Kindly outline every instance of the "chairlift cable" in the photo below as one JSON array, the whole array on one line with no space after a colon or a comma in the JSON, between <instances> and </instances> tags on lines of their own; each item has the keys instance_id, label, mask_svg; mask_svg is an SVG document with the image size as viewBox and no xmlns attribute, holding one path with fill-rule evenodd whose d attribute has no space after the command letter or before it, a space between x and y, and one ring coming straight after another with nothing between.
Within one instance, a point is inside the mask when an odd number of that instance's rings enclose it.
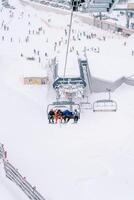
<instances>
[{"instance_id":1,"label":"chairlift cable","mask_svg":"<svg viewBox=\"0 0 134 200\"><path fill-rule=\"evenodd\" d=\"M65 79L67 64L68 56L69 48L70 40L72 25L73 11L74 4L73 6L72 4L71 16L70 17L69 30L68 38L67 43L66 55L65 60L64 71L63 80L63 84L65 80Z\"/></svg>"}]
</instances>

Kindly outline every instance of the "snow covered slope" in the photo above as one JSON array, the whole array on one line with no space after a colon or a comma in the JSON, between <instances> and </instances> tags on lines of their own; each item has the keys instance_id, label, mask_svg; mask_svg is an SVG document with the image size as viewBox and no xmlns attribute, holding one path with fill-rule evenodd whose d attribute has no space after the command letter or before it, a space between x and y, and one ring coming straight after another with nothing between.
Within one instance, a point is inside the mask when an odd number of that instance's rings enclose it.
<instances>
[{"instance_id":1,"label":"snow covered slope","mask_svg":"<svg viewBox=\"0 0 134 200\"><path fill-rule=\"evenodd\" d=\"M55 95L50 85L46 86L28 86L24 85L22 80L25 75L44 75L48 74L48 69L49 59L60 54L65 50L66 40L65 29L68 29L69 16L62 15L34 9L28 6L23 6L16 1L14 1L17 6L15 10L4 9L0 14L1 25L0 38L0 89L1 93L0 104L0 142L4 143L7 150L9 159L29 181L32 185L36 185L37 188L46 199L57 200L90 200L117 200L133 200L134 196L134 146L133 126L134 110L134 87L123 85L111 96L118 102L118 111L115 113L104 113L82 112L80 122L76 125L71 122L65 125L61 124L53 125L48 124L46 109L47 105L53 101ZM81 54L86 46L91 72L99 77L104 77L112 81L118 77L131 75L134 73L133 64L134 58L131 54L132 49L131 42L119 36L99 30L82 23L78 18L75 18L72 36L71 47L74 47L74 52ZM14 185L4 177L1 165L0 176L0 195L4 200L11 199L15 200L28 198ZM97 99L103 98L106 94L91 94L90 101L92 102ZM36 61L30 61L26 59L29 56L34 56ZM99 47L101 53L95 53L93 49ZM110 60L117 60L118 65L114 66L116 62L112 65ZM54 51L55 42L57 42L57 49ZM123 45L126 40L126 46ZM38 28L42 28L40 32ZM93 38L90 34L94 34ZM90 40L87 36L91 36ZM39 63L39 56L41 60Z\"/></svg>"}]
</instances>

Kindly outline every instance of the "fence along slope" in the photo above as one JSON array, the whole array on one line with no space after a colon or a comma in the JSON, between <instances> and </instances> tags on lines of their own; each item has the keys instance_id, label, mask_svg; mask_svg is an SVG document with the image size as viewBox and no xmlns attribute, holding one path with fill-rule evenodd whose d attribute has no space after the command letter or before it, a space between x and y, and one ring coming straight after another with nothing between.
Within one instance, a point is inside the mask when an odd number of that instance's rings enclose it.
<instances>
[{"instance_id":1,"label":"fence along slope","mask_svg":"<svg viewBox=\"0 0 134 200\"><path fill-rule=\"evenodd\" d=\"M47 200L37 191L35 185L34 187L27 181L25 177L24 177L19 173L18 169L17 169L8 161L6 157L7 157L7 154L5 150L4 149L4 145L0 143L0 159L4 160L3 161L5 174L7 178L8 178L15 183L16 183L17 187L18 185L22 191L26 194L29 199L34 200Z\"/></svg>"}]
</instances>

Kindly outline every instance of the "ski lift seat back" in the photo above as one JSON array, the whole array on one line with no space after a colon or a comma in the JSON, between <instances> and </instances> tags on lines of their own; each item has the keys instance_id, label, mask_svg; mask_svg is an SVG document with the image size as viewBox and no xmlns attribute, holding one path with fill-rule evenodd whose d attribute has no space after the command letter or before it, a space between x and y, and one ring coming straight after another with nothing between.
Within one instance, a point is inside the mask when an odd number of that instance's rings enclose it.
<instances>
[{"instance_id":1,"label":"ski lift seat back","mask_svg":"<svg viewBox=\"0 0 134 200\"><path fill-rule=\"evenodd\" d=\"M117 111L117 105L116 101L112 100L104 99L102 100L98 100L93 103L93 112L113 112Z\"/></svg>"},{"instance_id":2,"label":"ski lift seat back","mask_svg":"<svg viewBox=\"0 0 134 200\"><path fill-rule=\"evenodd\" d=\"M80 107L80 105L73 102L65 101L56 101L58 102L53 102L53 103L48 105L47 108L47 114L48 114L50 110L59 110L60 109L62 111L68 110L73 112L75 109L80 113L81 112Z\"/></svg>"}]
</instances>

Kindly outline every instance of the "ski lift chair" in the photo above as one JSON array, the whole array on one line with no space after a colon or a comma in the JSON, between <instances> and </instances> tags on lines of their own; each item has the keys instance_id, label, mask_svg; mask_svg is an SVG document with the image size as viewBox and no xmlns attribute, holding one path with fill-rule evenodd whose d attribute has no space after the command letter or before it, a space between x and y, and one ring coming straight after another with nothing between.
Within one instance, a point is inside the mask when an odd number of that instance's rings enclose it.
<instances>
[{"instance_id":1,"label":"ski lift chair","mask_svg":"<svg viewBox=\"0 0 134 200\"><path fill-rule=\"evenodd\" d=\"M117 103L115 101L107 99L102 99L104 100L99 100L94 102L93 105L93 112L113 112L117 111Z\"/></svg>"},{"instance_id":2,"label":"ski lift chair","mask_svg":"<svg viewBox=\"0 0 134 200\"><path fill-rule=\"evenodd\" d=\"M80 102L81 110L91 110L92 109L92 105L88 100L88 96L86 96L86 101L84 101Z\"/></svg>"},{"instance_id":3,"label":"ski lift chair","mask_svg":"<svg viewBox=\"0 0 134 200\"><path fill-rule=\"evenodd\" d=\"M109 112L113 112L117 111L117 105L116 101L112 100L111 99L111 89L107 88L106 89L107 93L108 91L108 99L104 99L95 101L93 104L93 112L106 112L104 111Z\"/></svg>"},{"instance_id":4,"label":"ski lift chair","mask_svg":"<svg viewBox=\"0 0 134 200\"><path fill-rule=\"evenodd\" d=\"M58 102L53 102L53 103L48 105L47 108L47 116L48 114L51 109L56 110L60 109L61 111L68 110L72 111L72 113L75 109L80 113L81 112L80 105L75 103L71 101L72 102L68 101L56 101Z\"/></svg>"}]
</instances>

